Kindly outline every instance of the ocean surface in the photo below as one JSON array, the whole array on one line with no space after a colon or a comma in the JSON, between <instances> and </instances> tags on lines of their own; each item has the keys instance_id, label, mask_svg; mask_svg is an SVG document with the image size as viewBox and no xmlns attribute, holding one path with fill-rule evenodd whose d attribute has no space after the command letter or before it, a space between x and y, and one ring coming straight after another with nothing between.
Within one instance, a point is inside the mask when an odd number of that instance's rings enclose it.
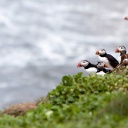
<instances>
[{"instance_id":1,"label":"ocean surface","mask_svg":"<svg viewBox=\"0 0 128 128\"><path fill-rule=\"evenodd\" d=\"M61 81L62 75L72 75L82 71L86 75L84 69L78 69L76 65L80 60L86 59L93 63L97 62L98 58L95 54L95 50L102 48L106 49L106 51L116 57L119 56L114 52L115 48L122 44L128 48L128 21L124 21L124 17L128 15L128 0L83 0L0 0L0 102L0 110L10 105L18 103L26 102L30 102L36 100L41 97L47 95L47 93L56 87Z\"/></svg>"}]
</instances>

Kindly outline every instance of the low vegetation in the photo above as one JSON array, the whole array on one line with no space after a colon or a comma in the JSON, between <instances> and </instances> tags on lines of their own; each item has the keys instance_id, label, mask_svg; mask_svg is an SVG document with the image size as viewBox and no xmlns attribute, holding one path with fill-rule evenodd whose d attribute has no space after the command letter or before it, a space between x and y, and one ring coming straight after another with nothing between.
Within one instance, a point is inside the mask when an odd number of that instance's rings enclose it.
<instances>
[{"instance_id":1,"label":"low vegetation","mask_svg":"<svg viewBox=\"0 0 128 128\"><path fill-rule=\"evenodd\" d=\"M6 109L1 112L0 121L0 127L3 128L128 128L128 72L124 71L123 73L117 74L115 73L107 74L104 76L93 75L91 76L83 76L81 72L72 76L68 75L62 77L61 83L44 98L42 98L35 102L30 105L30 109L25 109L24 107L29 107L29 103L23 107L25 111L22 111L22 107L20 108L20 112L16 112L13 106L8 108L10 112L5 111L8 109ZM14 110L12 113L10 111Z\"/></svg>"}]
</instances>

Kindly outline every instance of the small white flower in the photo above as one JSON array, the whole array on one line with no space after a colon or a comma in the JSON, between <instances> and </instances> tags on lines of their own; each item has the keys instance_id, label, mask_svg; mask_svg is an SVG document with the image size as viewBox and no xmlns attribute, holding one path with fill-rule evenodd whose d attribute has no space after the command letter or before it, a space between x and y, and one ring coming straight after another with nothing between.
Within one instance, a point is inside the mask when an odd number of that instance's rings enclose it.
<instances>
[{"instance_id":1,"label":"small white flower","mask_svg":"<svg viewBox=\"0 0 128 128\"><path fill-rule=\"evenodd\" d=\"M48 117L50 117L53 112L52 110L48 111L46 113L47 118Z\"/></svg>"}]
</instances>

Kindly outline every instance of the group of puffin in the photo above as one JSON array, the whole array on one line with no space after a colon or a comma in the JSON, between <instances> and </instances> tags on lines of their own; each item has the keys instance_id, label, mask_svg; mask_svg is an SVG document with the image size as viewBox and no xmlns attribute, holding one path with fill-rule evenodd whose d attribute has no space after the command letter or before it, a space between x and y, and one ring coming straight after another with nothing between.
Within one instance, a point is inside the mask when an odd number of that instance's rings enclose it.
<instances>
[{"instance_id":1,"label":"group of puffin","mask_svg":"<svg viewBox=\"0 0 128 128\"><path fill-rule=\"evenodd\" d=\"M98 55L100 61L97 62L97 64L93 64L87 60L83 60L81 61L77 64L77 67L84 67L84 68L89 75L93 74L104 75L107 73L111 73L112 72L117 68L121 66L123 66L127 67L128 63L128 53L127 55L126 51L127 53L126 48L125 46L119 46L119 47L115 49L115 53L120 53L120 55L118 59L117 59L110 54L107 53L105 49L100 49L95 52L96 55Z\"/></svg>"}]
</instances>

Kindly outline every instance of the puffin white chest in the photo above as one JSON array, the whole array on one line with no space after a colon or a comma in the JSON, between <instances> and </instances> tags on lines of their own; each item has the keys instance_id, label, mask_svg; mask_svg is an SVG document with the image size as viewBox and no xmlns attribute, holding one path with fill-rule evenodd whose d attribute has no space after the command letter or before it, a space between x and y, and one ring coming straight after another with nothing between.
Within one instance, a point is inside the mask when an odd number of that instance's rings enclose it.
<instances>
[{"instance_id":1,"label":"puffin white chest","mask_svg":"<svg viewBox=\"0 0 128 128\"><path fill-rule=\"evenodd\" d=\"M103 75L104 77L105 73L102 71L95 73L98 75Z\"/></svg>"},{"instance_id":2,"label":"puffin white chest","mask_svg":"<svg viewBox=\"0 0 128 128\"><path fill-rule=\"evenodd\" d=\"M89 67L91 68L85 69L87 73L91 75L92 74L96 73L97 72L97 68L93 67Z\"/></svg>"},{"instance_id":3,"label":"puffin white chest","mask_svg":"<svg viewBox=\"0 0 128 128\"><path fill-rule=\"evenodd\" d=\"M99 60L102 61L107 64L109 68L113 70L113 68L110 64L110 63L106 57L100 57L99 55Z\"/></svg>"},{"instance_id":4,"label":"puffin white chest","mask_svg":"<svg viewBox=\"0 0 128 128\"><path fill-rule=\"evenodd\" d=\"M121 60L121 56L118 56L118 61L120 64Z\"/></svg>"},{"instance_id":5,"label":"puffin white chest","mask_svg":"<svg viewBox=\"0 0 128 128\"><path fill-rule=\"evenodd\" d=\"M108 64L109 62L107 58L105 57L100 57L99 55L99 60L104 62Z\"/></svg>"}]
</instances>

